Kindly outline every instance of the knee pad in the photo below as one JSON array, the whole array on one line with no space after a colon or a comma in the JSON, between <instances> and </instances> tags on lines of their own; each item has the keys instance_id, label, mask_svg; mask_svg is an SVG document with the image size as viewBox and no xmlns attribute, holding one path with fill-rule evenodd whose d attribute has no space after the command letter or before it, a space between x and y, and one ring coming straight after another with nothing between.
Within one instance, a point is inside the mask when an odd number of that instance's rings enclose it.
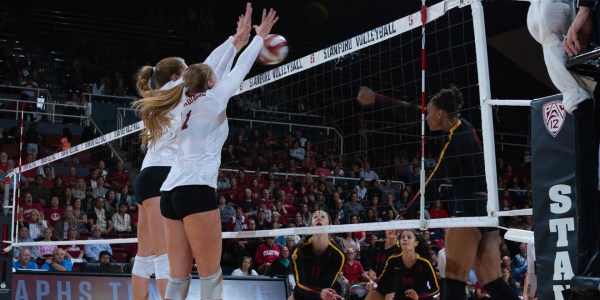
<instances>
[{"instance_id":1,"label":"knee pad","mask_svg":"<svg viewBox=\"0 0 600 300\"><path fill-rule=\"evenodd\" d=\"M184 300L187 298L190 284L191 282L191 273L189 276L177 278L171 277L170 276L167 286L165 294L165 299Z\"/></svg>"},{"instance_id":2,"label":"knee pad","mask_svg":"<svg viewBox=\"0 0 600 300\"><path fill-rule=\"evenodd\" d=\"M154 261L155 257L154 255L145 257L137 256L136 254L134 264L132 270L132 274L138 276L142 278L149 279L152 274L154 273L155 269L155 265Z\"/></svg>"},{"instance_id":3,"label":"knee pad","mask_svg":"<svg viewBox=\"0 0 600 300\"><path fill-rule=\"evenodd\" d=\"M215 273L204 277L200 276L201 284L201 300L216 299L222 299L222 293L223 279L222 270L220 269Z\"/></svg>"},{"instance_id":4,"label":"knee pad","mask_svg":"<svg viewBox=\"0 0 600 300\"><path fill-rule=\"evenodd\" d=\"M156 279L168 279L170 274L170 270L168 257L166 253L161 255L154 258L154 263L155 273Z\"/></svg>"}]
</instances>

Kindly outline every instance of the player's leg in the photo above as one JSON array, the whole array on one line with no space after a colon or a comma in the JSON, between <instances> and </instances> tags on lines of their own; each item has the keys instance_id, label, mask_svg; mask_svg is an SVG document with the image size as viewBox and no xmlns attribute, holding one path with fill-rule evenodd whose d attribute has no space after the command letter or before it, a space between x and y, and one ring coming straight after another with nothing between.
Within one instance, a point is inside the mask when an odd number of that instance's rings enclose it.
<instances>
[{"instance_id":1,"label":"player's leg","mask_svg":"<svg viewBox=\"0 0 600 300\"><path fill-rule=\"evenodd\" d=\"M366 297L365 300L383 300L385 299L384 295L383 295L376 290L375 289L370 291L369 292Z\"/></svg>"},{"instance_id":2,"label":"player's leg","mask_svg":"<svg viewBox=\"0 0 600 300\"><path fill-rule=\"evenodd\" d=\"M495 299L518 300L519 298L515 292L502 280L499 262L500 258L500 245L499 230L492 230L484 233L480 241L474 268L477 278L482 284L485 290Z\"/></svg>"},{"instance_id":3,"label":"player's leg","mask_svg":"<svg viewBox=\"0 0 600 300\"><path fill-rule=\"evenodd\" d=\"M184 224L185 230L196 260L197 270L199 276L201 280L201 299L222 299L222 274L220 264L222 249L221 224L219 209L209 211L196 213L189 215L184 218ZM197 229L202 227L202 231Z\"/></svg>"},{"instance_id":4,"label":"player's leg","mask_svg":"<svg viewBox=\"0 0 600 300\"><path fill-rule=\"evenodd\" d=\"M163 217L162 219L164 224L165 236L170 270L170 274L165 294L165 299L185 299L189 290L189 286L191 282L191 272L193 259L193 255L184 228L181 215L177 214L178 209L176 206L177 200L174 191L162 192L160 203L160 210ZM187 201L179 201L184 204Z\"/></svg>"},{"instance_id":5,"label":"player's leg","mask_svg":"<svg viewBox=\"0 0 600 300\"><path fill-rule=\"evenodd\" d=\"M154 272L154 253L151 244L149 231L147 221L146 210L144 204L138 204L138 228L137 232L138 244L138 249L132 271L132 293L134 299L148 299L149 293L149 278Z\"/></svg>"},{"instance_id":6,"label":"player's leg","mask_svg":"<svg viewBox=\"0 0 600 300\"><path fill-rule=\"evenodd\" d=\"M154 262L155 270L155 275L159 292L164 297L170 274L170 270L167 251L163 218L160 211L160 197L152 198L144 202L146 209L147 222L151 239L151 245L155 254Z\"/></svg>"},{"instance_id":7,"label":"player's leg","mask_svg":"<svg viewBox=\"0 0 600 300\"><path fill-rule=\"evenodd\" d=\"M165 226L165 241L166 241L170 270L170 277L167 286L165 296L166 299L186 299L191 280L190 275L192 267L193 255L184 228L182 221L166 218L162 218ZM196 230L201 231L203 230L198 230L199 226Z\"/></svg>"},{"instance_id":8,"label":"player's leg","mask_svg":"<svg viewBox=\"0 0 600 300\"><path fill-rule=\"evenodd\" d=\"M443 279L442 296L442 300L455 300L466 299L466 284L471 268L474 263L479 245L482 235L478 228L449 228L446 233L445 240L446 263L445 278Z\"/></svg>"}]
</instances>

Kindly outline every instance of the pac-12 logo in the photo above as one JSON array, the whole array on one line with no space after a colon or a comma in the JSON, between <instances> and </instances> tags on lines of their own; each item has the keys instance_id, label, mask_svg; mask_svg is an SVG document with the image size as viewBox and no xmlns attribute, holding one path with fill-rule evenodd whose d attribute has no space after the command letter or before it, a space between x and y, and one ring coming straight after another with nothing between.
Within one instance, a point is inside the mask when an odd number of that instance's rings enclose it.
<instances>
[{"instance_id":1,"label":"pac-12 logo","mask_svg":"<svg viewBox=\"0 0 600 300\"><path fill-rule=\"evenodd\" d=\"M544 122L545 126L549 132L553 137L556 137L560 131L564 122L566 114L562 100L553 101L543 104L543 114Z\"/></svg>"}]
</instances>

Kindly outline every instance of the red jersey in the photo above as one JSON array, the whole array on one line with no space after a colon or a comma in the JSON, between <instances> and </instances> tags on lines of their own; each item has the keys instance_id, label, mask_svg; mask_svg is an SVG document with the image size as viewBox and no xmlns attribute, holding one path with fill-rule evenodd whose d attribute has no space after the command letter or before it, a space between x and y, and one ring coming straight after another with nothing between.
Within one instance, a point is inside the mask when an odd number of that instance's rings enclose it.
<instances>
[{"instance_id":1,"label":"red jersey","mask_svg":"<svg viewBox=\"0 0 600 300\"><path fill-rule=\"evenodd\" d=\"M357 260L353 260L352 264L350 264L347 260L345 264L342 271L344 276L350 283L351 284L353 284L364 281L362 279L362 274L366 272L365 271L361 263Z\"/></svg>"}]
</instances>

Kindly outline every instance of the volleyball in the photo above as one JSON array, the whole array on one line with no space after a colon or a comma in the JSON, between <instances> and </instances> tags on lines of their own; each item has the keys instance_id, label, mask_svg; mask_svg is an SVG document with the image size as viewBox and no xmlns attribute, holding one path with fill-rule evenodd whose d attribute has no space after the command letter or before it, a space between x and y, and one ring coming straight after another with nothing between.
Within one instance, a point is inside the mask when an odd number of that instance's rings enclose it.
<instances>
[{"instance_id":1,"label":"volleyball","mask_svg":"<svg viewBox=\"0 0 600 300\"><path fill-rule=\"evenodd\" d=\"M268 34L264 40L264 44L258 56L257 61L261 64L266 65L270 65L277 64L281 62L287 57L288 51L288 47L287 40L283 36L276 34Z\"/></svg>"}]
</instances>

